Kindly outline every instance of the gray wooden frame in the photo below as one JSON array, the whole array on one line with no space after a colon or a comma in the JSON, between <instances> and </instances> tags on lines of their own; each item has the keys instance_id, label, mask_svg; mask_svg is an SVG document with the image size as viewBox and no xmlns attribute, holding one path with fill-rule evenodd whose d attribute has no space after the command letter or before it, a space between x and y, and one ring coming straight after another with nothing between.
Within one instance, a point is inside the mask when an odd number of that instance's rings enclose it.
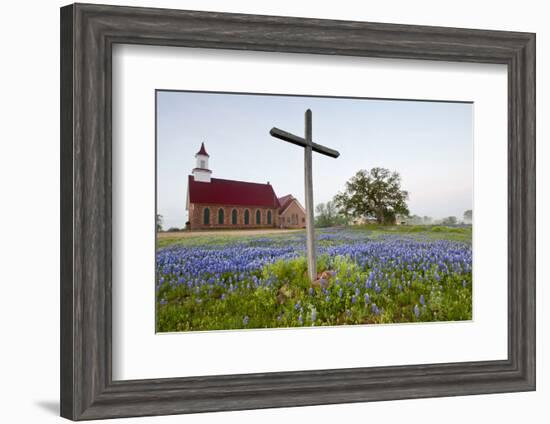
<instances>
[{"instance_id":1,"label":"gray wooden frame","mask_svg":"<svg viewBox=\"0 0 550 424\"><path fill-rule=\"evenodd\" d=\"M61 404L61 415L74 420L325 404L535 390L535 34L524 33L249 15L76 4L61 8ZM113 381L111 377L111 240L112 234L111 191L111 52L114 43L119 43L304 53L505 64L508 70L508 359L491 361L196 377L122 381Z\"/></svg>"}]
</instances>

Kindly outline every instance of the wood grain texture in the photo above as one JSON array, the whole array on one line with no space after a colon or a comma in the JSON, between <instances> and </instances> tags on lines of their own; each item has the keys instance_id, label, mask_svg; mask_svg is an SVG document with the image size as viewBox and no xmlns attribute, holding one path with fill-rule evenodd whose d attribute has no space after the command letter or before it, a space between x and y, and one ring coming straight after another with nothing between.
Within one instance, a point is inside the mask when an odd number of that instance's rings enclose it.
<instances>
[{"instance_id":1,"label":"wood grain texture","mask_svg":"<svg viewBox=\"0 0 550 424\"><path fill-rule=\"evenodd\" d=\"M535 390L535 34L523 33L250 15L76 4L61 9L61 392L61 415L74 420L278 407ZM509 80L508 185L509 219L508 224L509 360L387 367L381 367L126 381L111 381L111 237L112 233L111 188L111 58L113 43L158 45L393 58L507 64Z\"/></svg>"},{"instance_id":2,"label":"wood grain texture","mask_svg":"<svg viewBox=\"0 0 550 424\"><path fill-rule=\"evenodd\" d=\"M73 407L76 400L73 392L74 382L73 363L74 341L73 337L74 325L73 309L74 305L73 298L74 290L72 282L74 259L72 254L73 244L73 207L72 203L74 195L73 186L73 165L72 161L73 153L73 95L72 91L73 71L73 6L61 9L61 25L60 38L61 42L60 61L61 86L60 101L60 132L61 136L60 155L60 244L61 248L60 257L60 274L61 280L60 301L61 307L60 320L61 324L60 341L60 406L61 414L66 417L75 415Z\"/></svg>"},{"instance_id":3,"label":"wood grain texture","mask_svg":"<svg viewBox=\"0 0 550 424\"><path fill-rule=\"evenodd\" d=\"M312 145L312 112L309 108L305 113L305 127L304 169L304 185L306 217L306 251L309 280L312 282L317 279L316 244L314 225L314 219L313 180L312 156L313 152Z\"/></svg>"}]
</instances>

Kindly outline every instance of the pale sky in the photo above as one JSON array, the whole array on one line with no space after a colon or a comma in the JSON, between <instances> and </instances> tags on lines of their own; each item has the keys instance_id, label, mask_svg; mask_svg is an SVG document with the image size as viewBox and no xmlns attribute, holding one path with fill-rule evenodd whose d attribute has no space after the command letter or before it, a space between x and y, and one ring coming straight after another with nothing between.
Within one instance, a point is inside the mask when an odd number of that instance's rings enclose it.
<instances>
[{"instance_id":1,"label":"pale sky","mask_svg":"<svg viewBox=\"0 0 550 424\"><path fill-rule=\"evenodd\" d=\"M412 214L437 218L455 216L461 219L465 210L473 208L473 104L469 103L289 96L157 91L157 210L164 218L164 228L183 227L188 218L185 209L187 177L195 166L195 155L203 141L209 154L212 177L254 182L270 182L278 197L291 193L304 205L303 149L270 136L268 131L274 126L303 137L305 112L309 107L313 113L313 141L340 151L340 157L336 159L313 153L314 204L329 201L359 169L382 167L399 172L402 178L402 188L409 191L409 209Z\"/></svg>"}]
</instances>

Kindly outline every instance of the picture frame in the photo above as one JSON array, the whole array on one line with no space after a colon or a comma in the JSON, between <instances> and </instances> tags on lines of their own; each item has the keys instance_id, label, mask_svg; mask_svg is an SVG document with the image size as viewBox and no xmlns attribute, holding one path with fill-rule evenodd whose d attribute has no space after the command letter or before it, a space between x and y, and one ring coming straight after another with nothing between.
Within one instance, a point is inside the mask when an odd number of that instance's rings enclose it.
<instances>
[{"instance_id":1,"label":"picture frame","mask_svg":"<svg viewBox=\"0 0 550 424\"><path fill-rule=\"evenodd\" d=\"M61 170L61 233L61 311L61 416L78 420L282 407L525 391L535 391L535 34L526 33L236 14L79 4L61 7ZM334 369L212 376L112 381L112 103L112 46L117 43L368 57L501 64L508 68L508 360Z\"/></svg>"}]
</instances>

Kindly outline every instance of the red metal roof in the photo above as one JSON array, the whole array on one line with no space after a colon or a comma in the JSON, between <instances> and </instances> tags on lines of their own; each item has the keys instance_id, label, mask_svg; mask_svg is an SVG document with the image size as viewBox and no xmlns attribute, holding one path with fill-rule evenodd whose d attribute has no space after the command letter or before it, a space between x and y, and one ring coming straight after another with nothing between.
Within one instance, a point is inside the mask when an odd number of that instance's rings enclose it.
<instances>
[{"instance_id":1,"label":"red metal roof","mask_svg":"<svg viewBox=\"0 0 550 424\"><path fill-rule=\"evenodd\" d=\"M289 205L294 199L294 197L290 194L287 195L282 197L281 196L278 200L280 205L279 212L282 213Z\"/></svg>"},{"instance_id":2,"label":"red metal roof","mask_svg":"<svg viewBox=\"0 0 550 424\"><path fill-rule=\"evenodd\" d=\"M199 151L199 152L196 153L196 155L203 155L209 157L209 155L206 151L205 149L204 142L201 143L201 147Z\"/></svg>"},{"instance_id":3,"label":"red metal roof","mask_svg":"<svg viewBox=\"0 0 550 424\"><path fill-rule=\"evenodd\" d=\"M202 203L226 205L247 206L251 206L271 208L275 209L280 207L278 199L271 185L267 184L253 183L240 181L211 178L211 182L205 182L195 181L193 176L189 175L188 179L189 203Z\"/></svg>"}]
</instances>

